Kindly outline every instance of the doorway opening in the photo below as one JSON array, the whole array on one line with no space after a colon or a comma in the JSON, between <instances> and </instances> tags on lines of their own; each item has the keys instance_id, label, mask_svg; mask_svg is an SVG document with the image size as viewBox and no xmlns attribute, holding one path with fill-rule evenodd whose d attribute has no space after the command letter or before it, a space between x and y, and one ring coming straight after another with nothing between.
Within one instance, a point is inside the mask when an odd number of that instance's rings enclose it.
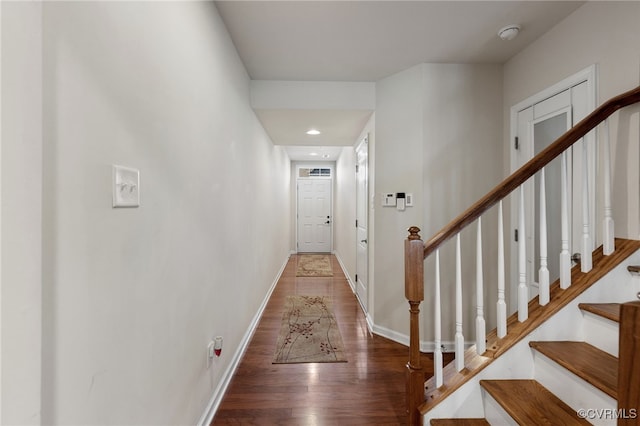
<instances>
[{"instance_id":1,"label":"doorway opening","mask_svg":"<svg viewBox=\"0 0 640 426\"><path fill-rule=\"evenodd\" d=\"M527 99L511 108L511 172L515 171L589 114L595 108L596 98L595 86L596 66L592 66ZM526 277L530 299L538 294L538 271L540 267L540 238L539 234L541 178L540 172L535 178L524 184L525 218L525 230L518 229L518 196L512 196L511 207L512 236L511 241L511 265L510 312L515 311L517 303L518 269L518 239L525 237L526 267ZM597 150L592 140L594 136L590 134L567 151L567 180L568 216L571 224L569 228L569 249L571 254L579 250L582 226L583 180L583 168L587 168L589 178L587 182L588 195L589 224L591 235L595 235L595 170ZM551 283L559 278L561 221L560 211L561 177L561 158L557 158L545 167L546 216L548 241L547 264Z\"/></svg>"},{"instance_id":2,"label":"doorway opening","mask_svg":"<svg viewBox=\"0 0 640 426\"><path fill-rule=\"evenodd\" d=\"M297 172L297 179L296 183L297 193L297 253L330 253L332 249L332 226L333 220L332 203L332 168L326 167L298 167Z\"/></svg>"}]
</instances>

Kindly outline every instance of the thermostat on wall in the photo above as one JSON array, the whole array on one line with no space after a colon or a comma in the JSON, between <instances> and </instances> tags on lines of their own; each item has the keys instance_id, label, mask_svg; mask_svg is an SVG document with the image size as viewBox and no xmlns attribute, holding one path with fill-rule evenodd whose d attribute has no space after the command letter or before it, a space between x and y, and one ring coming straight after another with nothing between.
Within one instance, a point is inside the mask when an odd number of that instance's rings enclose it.
<instances>
[{"instance_id":1,"label":"thermostat on wall","mask_svg":"<svg viewBox=\"0 0 640 426\"><path fill-rule=\"evenodd\" d=\"M405 209L405 194L404 192L400 192L396 194L396 206L397 210L402 211L406 210Z\"/></svg>"},{"instance_id":2,"label":"thermostat on wall","mask_svg":"<svg viewBox=\"0 0 640 426\"><path fill-rule=\"evenodd\" d=\"M383 196L382 202L382 206L391 206L395 207L396 205L396 194L394 193L384 193Z\"/></svg>"}]
</instances>

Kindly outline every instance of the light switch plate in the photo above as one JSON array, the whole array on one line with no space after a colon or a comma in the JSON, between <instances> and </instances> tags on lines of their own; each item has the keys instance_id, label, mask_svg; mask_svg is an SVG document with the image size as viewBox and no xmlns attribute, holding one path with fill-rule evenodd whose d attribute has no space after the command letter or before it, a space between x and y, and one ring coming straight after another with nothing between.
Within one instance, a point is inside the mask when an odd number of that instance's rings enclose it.
<instances>
[{"instance_id":1,"label":"light switch plate","mask_svg":"<svg viewBox=\"0 0 640 426\"><path fill-rule=\"evenodd\" d=\"M113 207L139 207L140 181L139 174L139 170L131 168L115 165L113 165L113 191Z\"/></svg>"},{"instance_id":2,"label":"light switch plate","mask_svg":"<svg viewBox=\"0 0 640 426\"><path fill-rule=\"evenodd\" d=\"M413 194L411 193L406 193L406 206L409 207L413 206L414 204Z\"/></svg>"}]
</instances>

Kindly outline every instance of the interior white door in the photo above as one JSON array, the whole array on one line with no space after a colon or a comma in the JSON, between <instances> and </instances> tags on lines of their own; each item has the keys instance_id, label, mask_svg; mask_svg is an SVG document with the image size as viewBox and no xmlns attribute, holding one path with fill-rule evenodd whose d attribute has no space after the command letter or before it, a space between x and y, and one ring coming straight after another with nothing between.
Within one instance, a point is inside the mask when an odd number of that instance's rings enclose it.
<instances>
[{"instance_id":1,"label":"interior white door","mask_svg":"<svg viewBox=\"0 0 640 426\"><path fill-rule=\"evenodd\" d=\"M358 298L365 313L368 311L368 136L358 146L356 150L357 163L356 168L356 270L356 293Z\"/></svg>"},{"instance_id":2,"label":"interior white door","mask_svg":"<svg viewBox=\"0 0 640 426\"><path fill-rule=\"evenodd\" d=\"M588 108L586 91L587 83L583 82L519 111L517 115L517 132L518 148L514 147L512 153L512 172L542 151L575 124L587 115ZM560 187L560 175L561 159L557 158L545 167L545 178L547 233L547 261L551 283L559 278L559 260L561 244ZM539 208L540 192L540 172L533 180L525 184L525 233L519 230L518 237L526 236L527 281L530 291L530 297L535 297L538 293L538 271L540 267L540 239L539 230L540 212ZM582 225L582 190L583 144L581 140L567 151L569 215L571 223L570 236L570 254L579 251ZM514 231L512 250L512 286L517 286L517 243ZM517 224L518 202L512 202L512 223ZM511 289L511 304L515 307L515 287ZM595 212L594 197L590 196L590 204Z\"/></svg>"},{"instance_id":3,"label":"interior white door","mask_svg":"<svg viewBox=\"0 0 640 426\"><path fill-rule=\"evenodd\" d=\"M305 178L297 180L297 219L298 223L297 242L297 252L327 253L331 251L332 223L332 180L325 178Z\"/></svg>"}]
</instances>

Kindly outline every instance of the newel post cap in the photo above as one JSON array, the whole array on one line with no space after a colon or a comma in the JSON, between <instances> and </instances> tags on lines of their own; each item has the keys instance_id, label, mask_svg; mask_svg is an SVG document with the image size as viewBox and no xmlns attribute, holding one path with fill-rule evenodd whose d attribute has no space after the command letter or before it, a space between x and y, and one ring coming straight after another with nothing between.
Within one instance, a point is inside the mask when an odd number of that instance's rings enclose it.
<instances>
[{"instance_id":1,"label":"newel post cap","mask_svg":"<svg viewBox=\"0 0 640 426\"><path fill-rule=\"evenodd\" d=\"M408 231L410 235L408 237L409 240L417 240L421 239L419 232L421 231L420 228L419 228L415 226L411 226L407 231Z\"/></svg>"}]
</instances>

